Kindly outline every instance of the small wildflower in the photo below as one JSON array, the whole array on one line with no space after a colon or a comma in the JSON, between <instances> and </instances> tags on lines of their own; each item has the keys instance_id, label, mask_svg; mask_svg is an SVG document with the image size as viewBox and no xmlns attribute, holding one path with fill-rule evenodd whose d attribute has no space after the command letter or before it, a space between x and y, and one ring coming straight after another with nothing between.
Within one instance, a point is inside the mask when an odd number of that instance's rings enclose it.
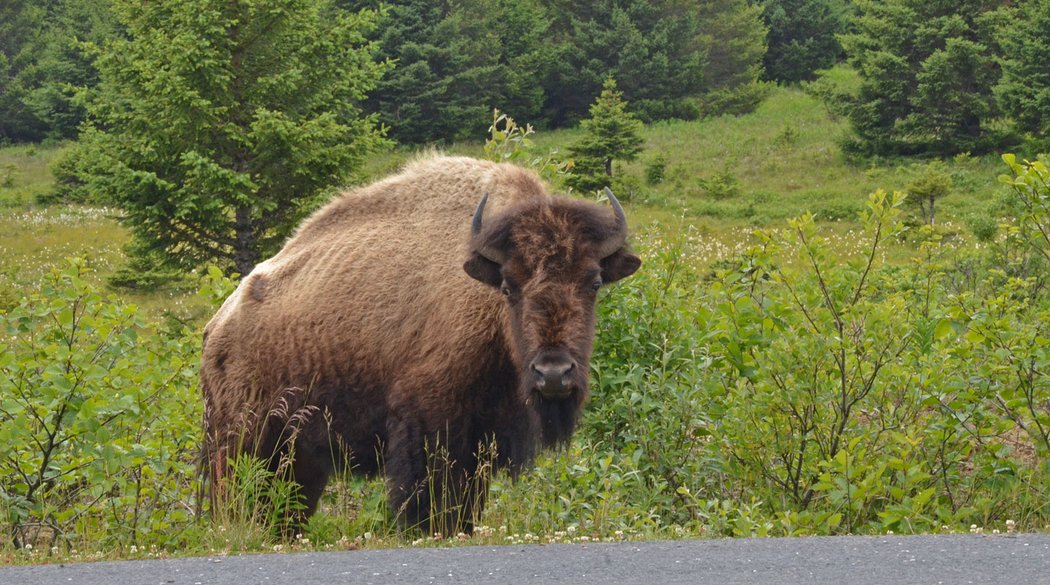
<instances>
[{"instance_id":1,"label":"small wildflower","mask_svg":"<svg viewBox=\"0 0 1050 585\"><path fill-rule=\"evenodd\" d=\"M1008 519L1006 523L1007 534L1014 534L1016 531L1016 524L1014 520Z\"/></svg>"},{"instance_id":2,"label":"small wildflower","mask_svg":"<svg viewBox=\"0 0 1050 585\"><path fill-rule=\"evenodd\" d=\"M279 544L275 544L272 548L273 552L281 552L283 549L283 545Z\"/></svg>"},{"instance_id":3,"label":"small wildflower","mask_svg":"<svg viewBox=\"0 0 1050 585\"><path fill-rule=\"evenodd\" d=\"M133 554L137 554L138 551L138 547L135 545L131 545L130 548L130 553Z\"/></svg>"},{"instance_id":4,"label":"small wildflower","mask_svg":"<svg viewBox=\"0 0 1050 585\"><path fill-rule=\"evenodd\" d=\"M28 551L32 551L33 549L33 545L27 543L24 548Z\"/></svg>"}]
</instances>

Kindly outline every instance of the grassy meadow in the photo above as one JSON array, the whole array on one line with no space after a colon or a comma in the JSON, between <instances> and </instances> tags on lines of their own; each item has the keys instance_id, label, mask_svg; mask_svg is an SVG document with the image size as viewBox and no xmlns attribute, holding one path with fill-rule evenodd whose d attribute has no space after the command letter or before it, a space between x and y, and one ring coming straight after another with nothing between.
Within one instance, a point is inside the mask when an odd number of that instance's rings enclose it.
<instances>
[{"instance_id":1,"label":"grassy meadow","mask_svg":"<svg viewBox=\"0 0 1050 585\"><path fill-rule=\"evenodd\" d=\"M0 563L157 557L180 554L339 549L386 546L570 542L643 538L1039 530L1050 524L1046 455L1050 450L1050 350L1047 307L1039 244L1024 243L1024 225L1011 222L1011 193L997 178L1011 171L997 155L948 160L954 189L938 203L938 226L925 228L908 201L870 196L876 190L903 191L923 173L924 160L846 160L836 143L847 127L801 90L780 88L751 115L650 125L640 159L617 167L619 187L645 263L641 272L605 294L593 368L593 395L580 431L567 452L546 454L519 482L496 476L485 513L474 536L399 534L386 513L381 481L337 480L303 534L282 540L268 525L257 504L277 496L250 464L238 479L248 496L212 513L220 522L197 519L194 460L201 408L195 380L200 325L232 285L218 273L158 292L132 292L107 286L107 277L122 266L126 234L115 219L119 211L101 206L38 203L54 185L50 168L65 146L0 147L0 313L7 328L1 415L39 422L31 429L0 427L0 445L19 447L0 461L20 486L0 500L0 526L13 537L0 541ZM390 173L413 153L395 150L374 156L360 173L362 183ZM566 152L577 131L554 131L535 134L533 150ZM70 403L76 397L76 414L61 430L46 405ZM63 438L69 453L52 450L40 465L40 448L48 436ZM978 239L969 227L1002 217L1007 225ZM449 152L482 155L481 142L449 146Z\"/></svg>"}]
</instances>

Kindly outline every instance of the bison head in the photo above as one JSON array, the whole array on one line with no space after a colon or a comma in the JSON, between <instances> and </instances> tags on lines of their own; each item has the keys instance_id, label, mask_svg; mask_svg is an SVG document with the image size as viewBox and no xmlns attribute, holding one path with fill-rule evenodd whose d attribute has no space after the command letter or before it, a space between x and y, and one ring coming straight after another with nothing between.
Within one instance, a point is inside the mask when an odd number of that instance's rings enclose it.
<instances>
[{"instance_id":1,"label":"bison head","mask_svg":"<svg viewBox=\"0 0 1050 585\"><path fill-rule=\"evenodd\" d=\"M472 222L471 253L463 268L473 278L500 291L508 305L509 329L507 337L512 360L519 373L519 390L525 403L535 406L542 420L544 443L553 444L569 439L581 404L587 398L589 361L593 345L596 299L600 288L636 272L642 261L626 247L627 227L623 209L610 190L606 190L612 209L569 199L543 199L512 206L491 219L483 219L487 193L478 205Z\"/></svg>"}]
</instances>

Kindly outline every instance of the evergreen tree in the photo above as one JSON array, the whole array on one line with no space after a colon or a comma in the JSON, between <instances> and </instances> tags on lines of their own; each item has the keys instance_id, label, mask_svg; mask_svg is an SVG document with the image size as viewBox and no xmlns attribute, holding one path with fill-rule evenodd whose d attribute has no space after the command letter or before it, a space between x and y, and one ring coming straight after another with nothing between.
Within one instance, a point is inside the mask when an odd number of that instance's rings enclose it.
<instances>
[{"instance_id":1,"label":"evergreen tree","mask_svg":"<svg viewBox=\"0 0 1050 585\"><path fill-rule=\"evenodd\" d=\"M764 57L764 78L771 80L792 83L816 78L816 70L828 68L838 62L842 55L842 47L835 36L845 32L847 4L845 0L762 0L763 19L768 29L768 49Z\"/></svg>"},{"instance_id":2,"label":"evergreen tree","mask_svg":"<svg viewBox=\"0 0 1050 585\"><path fill-rule=\"evenodd\" d=\"M605 82L601 93L589 110L591 116L579 124L586 134L570 151L575 163L573 176L569 180L569 184L578 189L586 191L596 190L609 185L613 175L613 160L632 161L642 150L643 140L640 135L643 124L629 112L615 81L611 76Z\"/></svg>"},{"instance_id":3,"label":"evergreen tree","mask_svg":"<svg viewBox=\"0 0 1050 585\"><path fill-rule=\"evenodd\" d=\"M699 113L694 100L702 91L706 54L699 42L702 28L699 6L704 3L696 0L661 0L653 2L638 0L621 0L598 3L581 3L562 0L547 0L549 13L555 17L551 32L554 69L543 82L546 95L545 117L553 125L570 125L585 115L594 96L600 92L604 80L610 76L620 80L620 89L638 113L647 120L671 118L696 118Z\"/></svg>"},{"instance_id":4,"label":"evergreen tree","mask_svg":"<svg viewBox=\"0 0 1050 585\"><path fill-rule=\"evenodd\" d=\"M767 89L759 83L766 46L766 30L762 18L762 7L747 0L707 0L698 2L702 34L698 40L706 55L703 89L706 95L704 99L704 113L713 115L725 113L739 114L751 111L767 93Z\"/></svg>"},{"instance_id":5,"label":"evergreen tree","mask_svg":"<svg viewBox=\"0 0 1050 585\"><path fill-rule=\"evenodd\" d=\"M39 140L46 134L46 125L24 101L29 92L35 85L35 63L43 47L42 40L44 34L47 5L33 0L4 0L0 5L0 142L11 141L18 142Z\"/></svg>"},{"instance_id":6,"label":"evergreen tree","mask_svg":"<svg viewBox=\"0 0 1050 585\"><path fill-rule=\"evenodd\" d=\"M848 146L854 150L867 153L934 153L946 155L966 151L985 151L996 145L996 137L989 132L987 122L998 114L992 90L999 76L994 35L995 25L1003 0L966 0L959 2L930 2L926 0L856 0L855 31L841 37L850 62L863 79L860 94L851 108L850 117L857 141Z\"/></svg>"},{"instance_id":7,"label":"evergreen tree","mask_svg":"<svg viewBox=\"0 0 1050 585\"><path fill-rule=\"evenodd\" d=\"M1017 13L1007 20L1008 26L1002 27L1001 40L1003 48L1002 80L995 90L1005 108L1016 120L1021 129L1037 139L1040 148L1050 148L1050 0L1030 0L1019 4Z\"/></svg>"},{"instance_id":8,"label":"evergreen tree","mask_svg":"<svg viewBox=\"0 0 1050 585\"><path fill-rule=\"evenodd\" d=\"M762 59L766 50L766 31L761 18L762 6L749 4L747 0L711 0L698 2L703 31L702 41L707 50L707 63L704 87L708 91L737 87L756 81L762 72Z\"/></svg>"},{"instance_id":9,"label":"evergreen tree","mask_svg":"<svg viewBox=\"0 0 1050 585\"><path fill-rule=\"evenodd\" d=\"M47 135L52 138L75 138L86 115L82 104L76 103L75 96L77 91L92 87L98 83L98 73L83 47L83 42L100 44L117 34L117 25L109 8L109 0L57 0L49 14L34 68L35 86L28 89L22 101L47 128Z\"/></svg>"},{"instance_id":10,"label":"evergreen tree","mask_svg":"<svg viewBox=\"0 0 1050 585\"><path fill-rule=\"evenodd\" d=\"M378 37L382 56L397 63L371 94L366 107L379 114L381 122L389 128L389 135L401 142L414 143L457 140L483 135L491 111L496 107L520 119L532 120L539 116L544 93L539 82L552 57L544 42L549 20L537 0L463 0L453 3L437 3L424 0L396 0L388 4Z\"/></svg>"},{"instance_id":11,"label":"evergreen tree","mask_svg":"<svg viewBox=\"0 0 1050 585\"><path fill-rule=\"evenodd\" d=\"M133 0L115 0L113 10L128 33L94 49L101 82L87 97L91 126L78 144L76 167L91 192L121 206L138 255L166 265L186 268L217 261L246 275L258 261L276 250L293 228L329 188L344 181L371 147L380 141L371 118L362 118L357 104L383 73L363 35L375 22L374 12L349 13L335 9L326 0L171 0L143 3Z\"/></svg>"}]
</instances>

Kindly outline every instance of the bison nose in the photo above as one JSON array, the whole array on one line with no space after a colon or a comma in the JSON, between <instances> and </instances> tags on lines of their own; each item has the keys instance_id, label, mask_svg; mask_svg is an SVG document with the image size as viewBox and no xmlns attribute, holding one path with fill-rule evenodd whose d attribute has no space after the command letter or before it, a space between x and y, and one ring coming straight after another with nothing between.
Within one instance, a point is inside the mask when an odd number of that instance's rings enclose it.
<instances>
[{"instance_id":1,"label":"bison nose","mask_svg":"<svg viewBox=\"0 0 1050 585\"><path fill-rule=\"evenodd\" d=\"M536 377L536 389L544 396L548 398L565 398L570 394L573 388L572 381L572 374L576 366L575 362L570 359L536 359L531 366L532 370Z\"/></svg>"}]
</instances>

